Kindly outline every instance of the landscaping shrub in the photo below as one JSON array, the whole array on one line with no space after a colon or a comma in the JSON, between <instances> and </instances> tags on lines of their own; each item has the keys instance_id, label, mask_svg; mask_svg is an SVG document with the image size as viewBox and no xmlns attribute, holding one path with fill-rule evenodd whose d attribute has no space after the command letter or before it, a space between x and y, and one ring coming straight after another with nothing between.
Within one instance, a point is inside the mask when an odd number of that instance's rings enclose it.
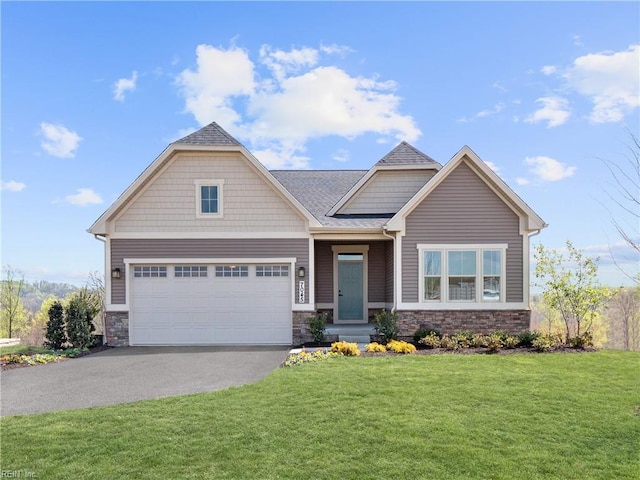
<instances>
[{"instance_id":1,"label":"landscaping shrub","mask_svg":"<svg viewBox=\"0 0 640 480\"><path fill-rule=\"evenodd\" d=\"M391 340L387 345L387 349L395 353L402 354L411 354L416 352L416 347L412 344L405 341Z\"/></svg>"},{"instance_id":2,"label":"landscaping shrub","mask_svg":"<svg viewBox=\"0 0 640 480\"><path fill-rule=\"evenodd\" d=\"M314 341L318 343L325 341L325 336L327 320L327 313L320 313L313 316L308 319L309 330L311 334Z\"/></svg>"},{"instance_id":3,"label":"landscaping shrub","mask_svg":"<svg viewBox=\"0 0 640 480\"><path fill-rule=\"evenodd\" d=\"M449 350L457 350L460 348L458 343L456 339L450 336L445 334L440 340L440 347Z\"/></svg>"},{"instance_id":4,"label":"landscaping shrub","mask_svg":"<svg viewBox=\"0 0 640 480\"><path fill-rule=\"evenodd\" d=\"M451 337L458 345L456 349L464 349L470 347L474 337L474 335L468 332L461 332Z\"/></svg>"},{"instance_id":5,"label":"landscaping shrub","mask_svg":"<svg viewBox=\"0 0 640 480\"><path fill-rule=\"evenodd\" d=\"M360 352L356 343L346 342L342 341L332 343L331 348L332 352L340 353L346 356L359 356Z\"/></svg>"},{"instance_id":6,"label":"landscaping shrub","mask_svg":"<svg viewBox=\"0 0 640 480\"><path fill-rule=\"evenodd\" d=\"M66 309L66 332L69 343L76 348L84 348L90 346L93 341L92 332L95 328L92 322L93 318L83 299L79 296L75 296L70 299Z\"/></svg>"},{"instance_id":7,"label":"landscaping shrub","mask_svg":"<svg viewBox=\"0 0 640 480\"><path fill-rule=\"evenodd\" d=\"M45 337L47 340L44 344L45 347L57 350L62 348L67 341L64 325L64 310L62 305L59 301L55 301L48 310L48 315L49 319L47 323Z\"/></svg>"},{"instance_id":8,"label":"landscaping shrub","mask_svg":"<svg viewBox=\"0 0 640 480\"><path fill-rule=\"evenodd\" d=\"M435 332L433 331L421 339L417 342L423 345L428 348L439 348L441 345L441 337Z\"/></svg>"},{"instance_id":9,"label":"landscaping shrub","mask_svg":"<svg viewBox=\"0 0 640 480\"><path fill-rule=\"evenodd\" d=\"M471 345L475 348L486 348L488 345L488 336L479 334L475 335L474 334L473 340L472 338Z\"/></svg>"},{"instance_id":10,"label":"landscaping shrub","mask_svg":"<svg viewBox=\"0 0 640 480\"><path fill-rule=\"evenodd\" d=\"M326 352L321 350L317 350L313 352L308 352L304 350L298 353L288 355L287 359L281 364L285 367L297 365L304 363L313 362L335 357L339 354L332 352Z\"/></svg>"},{"instance_id":11,"label":"landscaping shrub","mask_svg":"<svg viewBox=\"0 0 640 480\"><path fill-rule=\"evenodd\" d=\"M387 348L383 345L376 342L368 343L365 347L365 352L372 353L382 353L387 351Z\"/></svg>"},{"instance_id":12,"label":"landscaping shrub","mask_svg":"<svg viewBox=\"0 0 640 480\"><path fill-rule=\"evenodd\" d=\"M502 340L502 335L498 332L499 333L494 333L486 338L486 346L490 352L494 353L500 350L504 345L503 338Z\"/></svg>"},{"instance_id":13,"label":"landscaping shrub","mask_svg":"<svg viewBox=\"0 0 640 480\"><path fill-rule=\"evenodd\" d=\"M563 344L562 337L556 334L552 334L550 335L539 335L532 343L532 347L537 351L541 352L548 351L554 348Z\"/></svg>"},{"instance_id":14,"label":"landscaping shrub","mask_svg":"<svg viewBox=\"0 0 640 480\"><path fill-rule=\"evenodd\" d=\"M376 314L374 318L375 329L379 336L380 336L383 343L387 343L391 340L397 340L399 331L397 325L398 318L397 314L383 309L383 310Z\"/></svg>"},{"instance_id":15,"label":"landscaping shrub","mask_svg":"<svg viewBox=\"0 0 640 480\"><path fill-rule=\"evenodd\" d=\"M516 348L519 344L519 340L518 337L511 335L507 335L506 337L501 340L503 340L504 348L508 349L512 349Z\"/></svg>"},{"instance_id":16,"label":"landscaping shrub","mask_svg":"<svg viewBox=\"0 0 640 480\"><path fill-rule=\"evenodd\" d=\"M531 348L535 339L537 339L541 334L537 332L527 331L523 332L518 335L518 345L522 347Z\"/></svg>"},{"instance_id":17,"label":"landscaping shrub","mask_svg":"<svg viewBox=\"0 0 640 480\"><path fill-rule=\"evenodd\" d=\"M569 343L572 348L576 348L581 349L588 347L593 347L594 343L593 342L593 335L589 332L584 332L583 334L569 338Z\"/></svg>"},{"instance_id":18,"label":"landscaping shrub","mask_svg":"<svg viewBox=\"0 0 640 480\"><path fill-rule=\"evenodd\" d=\"M416 343L420 343L420 340L432 334L436 335L440 339L441 335L439 331L432 329L424 327L419 327L416 331L413 336L414 342Z\"/></svg>"}]
</instances>

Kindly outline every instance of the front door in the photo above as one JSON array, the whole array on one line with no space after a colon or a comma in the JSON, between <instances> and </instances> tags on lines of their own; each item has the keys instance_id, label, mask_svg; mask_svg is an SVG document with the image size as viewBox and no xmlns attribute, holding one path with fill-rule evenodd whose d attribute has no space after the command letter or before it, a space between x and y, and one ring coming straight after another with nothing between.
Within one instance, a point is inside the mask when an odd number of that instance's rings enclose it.
<instances>
[{"instance_id":1,"label":"front door","mask_svg":"<svg viewBox=\"0 0 640 480\"><path fill-rule=\"evenodd\" d=\"M338 279L337 320L342 323L366 323L366 318L364 312L364 253L337 253Z\"/></svg>"}]
</instances>

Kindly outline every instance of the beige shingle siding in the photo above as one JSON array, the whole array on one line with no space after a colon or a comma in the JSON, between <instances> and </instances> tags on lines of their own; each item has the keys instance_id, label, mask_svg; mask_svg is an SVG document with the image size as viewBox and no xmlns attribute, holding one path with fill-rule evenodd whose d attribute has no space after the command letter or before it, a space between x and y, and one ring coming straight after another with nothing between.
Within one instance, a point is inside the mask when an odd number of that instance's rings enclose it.
<instances>
[{"instance_id":1,"label":"beige shingle siding","mask_svg":"<svg viewBox=\"0 0 640 480\"><path fill-rule=\"evenodd\" d=\"M119 268L124 271L124 258L258 258L293 257L297 258L296 268L292 274L296 273L298 267L302 266L309 272L309 257L308 253L309 243L307 239L112 239L111 244L111 256L112 268ZM116 304L125 304L125 275L120 279L112 281L112 294L111 303Z\"/></svg>"},{"instance_id":2,"label":"beige shingle siding","mask_svg":"<svg viewBox=\"0 0 640 480\"><path fill-rule=\"evenodd\" d=\"M423 170L395 171L377 171L353 198L338 212L342 214L366 214L397 213L436 172L432 170Z\"/></svg>"},{"instance_id":3,"label":"beige shingle siding","mask_svg":"<svg viewBox=\"0 0 640 480\"><path fill-rule=\"evenodd\" d=\"M472 170L464 161L417 207L406 218L406 234L402 242L402 301L408 303L418 302L418 253L416 245L420 243L447 244L457 244L508 243L506 266L506 302L523 302L523 239L519 232L519 218Z\"/></svg>"},{"instance_id":4,"label":"beige shingle siding","mask_svg":"<svg viewBox=\"0 0 640 480\"><path fill-rule=\"evenodd\" d=\"M258 232L262 231L301 232L306 231L306 220L296 213L290 205L252 169L239 153L220 153L202 154L181 152L168 167L125 211L115 222L115 232L200 232L213 230L223 232ZM194 180L209 179L224 180L223 193L223 219L196 219L196 192Z\"/></svg>"}]
</instances>

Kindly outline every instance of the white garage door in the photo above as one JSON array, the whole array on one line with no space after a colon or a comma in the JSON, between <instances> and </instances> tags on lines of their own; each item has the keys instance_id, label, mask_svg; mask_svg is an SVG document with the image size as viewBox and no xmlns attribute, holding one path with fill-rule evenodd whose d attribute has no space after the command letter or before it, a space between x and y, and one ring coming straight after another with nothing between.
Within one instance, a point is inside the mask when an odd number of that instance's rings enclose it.
<instances>
[{"instance_id":1,"label":"white garage door","mask_svg":"<svg viewBox=\"0 0 640 480\"><path fill-rule=\"evenodd\" d=\"M291 309L291 274L289 265L132 265L131 270L131 289L130 336L132 345L194 345L217 344L290 344L292 340Z\"/></svg>"}]
</instances>

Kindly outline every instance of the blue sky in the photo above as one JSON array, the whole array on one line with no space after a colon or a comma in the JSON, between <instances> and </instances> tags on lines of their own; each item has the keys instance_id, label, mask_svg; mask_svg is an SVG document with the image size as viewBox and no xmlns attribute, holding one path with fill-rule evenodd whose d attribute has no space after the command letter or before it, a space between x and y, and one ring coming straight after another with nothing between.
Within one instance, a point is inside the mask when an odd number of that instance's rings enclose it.
<instances>
[{"instance_id":1,"label":"blue sky","mask_svg":"<svg viewBox=\"0 0 640 480\"><path fill-rule=\"evenodd\" d=\"M121 2L2 2L2 127L2 263L23 272L26 279L83 283L90 271L103 270L103 246L85 230L171 141L215 120L249 148L268 168L367 169L403 139L444 164L464 145L469 145L550 225L534 241L558 249L569 239L592 255L600 255L603 282L618 285L626 280L611 263L610 248L622 266L636 272L640 261L624 248L610 220L610 212L639 236L640 226L607 196L615 189L600 158L624 163L630 141L629 132L640 132L640 7L637 2L541 3L375 2L325 3Z\"/></svg>"}]
</instances>

